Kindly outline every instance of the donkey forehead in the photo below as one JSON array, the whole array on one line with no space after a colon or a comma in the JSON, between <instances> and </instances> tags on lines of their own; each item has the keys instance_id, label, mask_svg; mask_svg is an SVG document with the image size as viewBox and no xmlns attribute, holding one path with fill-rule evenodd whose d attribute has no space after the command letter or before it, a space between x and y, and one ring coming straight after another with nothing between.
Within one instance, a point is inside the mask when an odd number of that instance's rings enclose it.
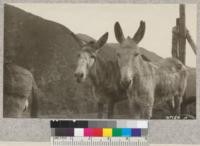
<instances>
[{"instance_id":1,"label":"donkey forehead","mask_svg":"<svg viewBox=\"0 0 200 146\"><path fill-rule=\"evenodd\" d=\"M81 50L83 51L79 52L79 57L85 57L83 58L90 56L88 55L92 54L90 51L86 50Z\"/></svg>"},{"instance_id":2,"label":"donkey forehead","mask_svg":"<svg viewBox=\"0 0 200 146\"><path fill-rule=\"evenodd\" d=\"M94 41L90 41L92 42L89 42L82 47L82 50L91 50L95 49L96 46Z\"/></svg>"},{"instance_id":3,"label":"donkey forehead","mask_svg":"<svg viewBox=\"0 0 200 146\"><path fill-rule=\"evenodd\" d=\"M125 48L138 49L137 45L134 40L133 41L130 37L126 37L128 38L124 40L120 45L121 48Z\"/></svg>"},{"instance_id":4,"label":"donkey forehead","mask_svg":"<svg viewBox=\"0 0 200 146\"><path fill-rule=\"evenodd\" d=\"M131 56L135 54L135 53L139 53L139 50L130 48L121 48L117 50L117 54L120 54L126 56L124 57L128 56Z\"/></svg>"},{"instance_id":5,"label":"donkey forehead","mask_svg":"<svg viewBox=\"0 0 200 146\"><path fill-rule=\"evenodd\" d=\"M83 46L82 48L82 52L89 52L95 49L91 47L93 46Z\"/></svg>"},{"instance_id":6,"label":"donkey forehead","mask_svg":"<svg viewBox=\"0 0 200 146\"><path fill-rule=\"evenodd\" d=\"M90 46L83 46L80 53L80 54L84 53L82 54L93 54L95 52L95 48L93 48Z\"/></svg>"}]
</instances>

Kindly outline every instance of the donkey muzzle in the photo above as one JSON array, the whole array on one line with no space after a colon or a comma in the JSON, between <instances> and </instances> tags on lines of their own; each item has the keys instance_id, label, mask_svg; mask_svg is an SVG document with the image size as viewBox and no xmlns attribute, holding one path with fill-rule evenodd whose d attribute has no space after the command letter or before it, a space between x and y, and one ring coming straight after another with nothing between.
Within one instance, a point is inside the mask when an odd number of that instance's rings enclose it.
<instances>
[{"instance_id":1,"label":"donkey muzzle","mask_svg":"<svg viewBox=\"0 0 200 146\"><path fill-rule=\"evenodd\" d=\"M126 89L127 88L130 86L132 81L127 79L125 80L124 80L120 82L122 87Z\"/></svg>"},{"instance_id":2,"label":"donkey muzzle","mask_svg":"<svg viewBox=\"0 0 200 146\"><path fill-rule=\"evenodd\" d=\"M81 83L83 80L84 74L82 73L76 73L75 71L74 76L75 76L78 83Z\"/></svg>"}]
</instances>

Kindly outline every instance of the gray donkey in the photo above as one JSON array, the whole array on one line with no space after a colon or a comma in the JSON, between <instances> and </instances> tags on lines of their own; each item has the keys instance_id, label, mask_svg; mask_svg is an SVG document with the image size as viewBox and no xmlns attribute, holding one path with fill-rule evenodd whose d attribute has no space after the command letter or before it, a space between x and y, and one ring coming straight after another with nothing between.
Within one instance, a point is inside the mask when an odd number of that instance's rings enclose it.
<instances>
[{"instance_id":1,"label":"gray donkey","mask_svg":"<svg viewBox=\"0 0 200 146\"><path fill-rule=\"evenodd\" d=\"M120 25L117 21L114 28L116 38L119 43L120 47L117 51L117 62L119 66L120 70L120 82L126 91L128 98L129 102L129 106L130 112L133 118L141 118L148 119L152 117L152 111L154 104L155 100L162 100L167 98L171 98L174 102L174 110L178 116L180 115L180 111L182 100L187 84L187 80L188 74L185 66L178 60L174 58L167 58L162 60L156 64L150 63L152 62L147 61L146 57L140 53L140 49L137 44L142 40L145 32L145 22L141 21L140 26L133 38L129 37L125 38Z\"/></svg>"}]
</instances>

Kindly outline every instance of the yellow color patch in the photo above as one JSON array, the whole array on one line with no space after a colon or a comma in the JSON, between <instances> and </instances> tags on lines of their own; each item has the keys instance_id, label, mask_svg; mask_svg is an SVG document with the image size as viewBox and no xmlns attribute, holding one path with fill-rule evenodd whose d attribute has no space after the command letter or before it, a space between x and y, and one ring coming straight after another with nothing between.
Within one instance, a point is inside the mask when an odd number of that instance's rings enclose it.
<instances>
[{"instance_id":1,"label":"yellow color patch","mask_svg":"<svg viewBox=\"0 0 200 146\"><path fill-rule=\"evenodd\" d=\"M103 137L112 137L112 129L110 128L103 128Z\"/></svg>"}]
</instances>

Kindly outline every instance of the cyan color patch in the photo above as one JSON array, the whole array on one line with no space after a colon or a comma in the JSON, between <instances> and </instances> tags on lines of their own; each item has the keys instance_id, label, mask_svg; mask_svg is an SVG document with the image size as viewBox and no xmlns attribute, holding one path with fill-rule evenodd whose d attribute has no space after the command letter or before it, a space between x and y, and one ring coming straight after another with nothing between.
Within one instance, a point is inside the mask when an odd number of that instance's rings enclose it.
<instances>
[{"instance_id":1,"label":"cyan color patch","mask_svg":"<svg viewBox=\"0 0 200 146\"><path fill-rule=\"evenodd\" d=\"M131 137L132 131L132 129L128 128L123 128L122 131L122 136L125 137Z\"/></svg>"}]
</instances>

